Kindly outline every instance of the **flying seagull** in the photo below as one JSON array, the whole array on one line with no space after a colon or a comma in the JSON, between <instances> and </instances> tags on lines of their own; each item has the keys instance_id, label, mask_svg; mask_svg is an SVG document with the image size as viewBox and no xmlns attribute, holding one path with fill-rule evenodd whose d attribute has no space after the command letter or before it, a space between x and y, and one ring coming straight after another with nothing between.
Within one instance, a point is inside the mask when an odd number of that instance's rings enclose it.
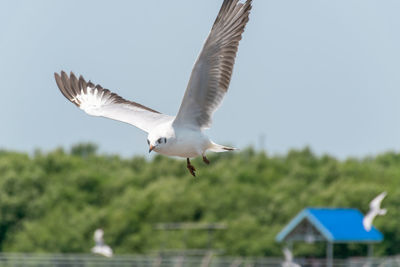
<instances>
[{"instance_id":1,"label":"flying seagull","mask_svg":"<svg viewBox=\"0 0 400 267\"><path fill-rule=\"evenodd\" d=\"M113 251L112 250L109 246L104 243L103 234L104 236L104 231L101 229L97 229L94 234L95 247L94 247L91 249L92 253L98 254L102 255L106 257L110 257L113 255Z\"/></svg>"},{"instance_id":2,"label":"flying seagull","mask_svg":"<svg viewBox=\"0 0 400 267\"><path fill-rule=\"evenodd\" d=\"M387 193L386 192L382 192L382 193L375 197L370 203L370 209L368 213L364 216L363 221L363 225L366 231L370 231L372 227L372 223L375 217L379 215L385 215L387 211L386 209L381 209L381 204L382 200L386 197Z\"/></svg>"},{"instance_id":3,"label":"flying seagull","mask_svg":"<svg viewBox=\"0 0 400 267\"><path fill-rule=\"evenodd\" d=\"M204 129L210 128L212 115L220 105L228 89L239 44L246 25L249 19L252 0L242 3L237 0L224 0L223 4L193 68L189 82L179 110L176 116L166 115L135 102L126 100L118 95L100 86L86 81L81 75L79 79L71 72L69 76L63 71L59 74L55 72L55 80L60 90L65 97L89 115L105 117L131 124L148 133L147 142L149 146L149 152L154 151L165 155L182 157L187 159L187 168L194 177L196 168L191 164L190 159L201 155L205 163L209 165L209 161L206 157L206 151L219 152L232 151L236 148L219 145L213 142L203 133Z\"/></svg>"},{"instance_id":4,"label":"flying seagull","mask_svg":"<svg viewBox=\"0 0 400 267\"><path fill-rule=\"evenodd\" d=\"M282 267L301 267L300 265L294 262L293 261L293 255L291 251L287 248L284 248L283 251L285 259L285 260L282 264L281 263Z\"/></svg>"}]
</instances>

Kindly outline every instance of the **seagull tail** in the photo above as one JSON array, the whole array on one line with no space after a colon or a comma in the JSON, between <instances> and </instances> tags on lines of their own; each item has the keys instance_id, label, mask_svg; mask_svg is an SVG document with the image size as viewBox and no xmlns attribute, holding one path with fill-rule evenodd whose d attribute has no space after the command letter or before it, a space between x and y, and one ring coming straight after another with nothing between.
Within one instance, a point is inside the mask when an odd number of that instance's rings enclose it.
<instances>
[{"instance_id":1,"label":"seagull tail","mask_svg":"<svg viewBox=\"0 0 400 267\"><path fill-rule=\"evenodd\" d=\"M211 142L210 147L207 149L213 152L224 152L238 150L237 148L229 147L217 144L213 142Z\"/></svg>"}]
</instances>

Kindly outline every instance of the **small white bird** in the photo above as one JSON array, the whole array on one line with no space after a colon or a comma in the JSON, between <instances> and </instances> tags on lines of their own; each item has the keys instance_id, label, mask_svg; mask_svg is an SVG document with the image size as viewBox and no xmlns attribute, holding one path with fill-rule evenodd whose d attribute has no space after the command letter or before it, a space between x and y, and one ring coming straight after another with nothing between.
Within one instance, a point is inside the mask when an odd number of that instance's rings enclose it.
<instances>
[{"instance_id":1,"label":"small white bird","mask_svg":"<svg viewBox=\"0 0 400 267\"><path fill-rule=\"evenodd\" d=\"M387 211L386 209L381 209L381 204L382 200L386 197L387 193L383 192L374 198L370 203L370 209L368 213L364 216L363 221L363 225L366 231L370 231L372 227L372 223L375 217L379 215L385 215Z\"/></svg>"},{"instance_id":2,"label":"small white bird","mask_svg":"<svg viewBox=\"0 0 400 267\"><path fill-rule=\"evenodd\" d=\"M291 251L287 248L284 248L283 251L283 255L284 253L285 260L282 264L282 267L300 267L302 266L294 262L293 261L293 255Z\"/></svg>"},{"instance_id":3,"label":"small white bird","mask_svg":"<svg viewBox=\"0 0 400 267\"><path fill-rule=\"evenodd\" d=\"M103 234L104 236L104 231L101 229L97 229L94 234L95 247L94 247L91 249L92 253L98 254L102 255L106 257L112 257L113 253L112 249L107 245L104 243Z\"/></svg>"},{"instance_id":4,"label":"small white bird","mask_svg":"<svg viewBox=\"0 0 400 267\"><path fill-rule=\"evenodd\" d=\"M236 150L233 148L213 143L202 131L210 127L212 114L216 111L228 89L239 44L246 25L249 19L252 0L241 3L237 0L224 0L223 4L193 68L191 76L179 110L176 116L165 115L135 102L126 100L114 93L90 82L86 82L81 75L78 80L71 71L69 78L65 72L55 73L55 77L58 87L65 97L89 115L105 117L131 124L147 132L148 134L147 142L149 146L149 152L154 151L165 155L182 157L187 159L187 167L191 174L195 177L195 168L190 162L190 158L202 156L205 163L209 165L209 161L206 157L206 151L221 152Z\"/></svg>"}]
</instances>

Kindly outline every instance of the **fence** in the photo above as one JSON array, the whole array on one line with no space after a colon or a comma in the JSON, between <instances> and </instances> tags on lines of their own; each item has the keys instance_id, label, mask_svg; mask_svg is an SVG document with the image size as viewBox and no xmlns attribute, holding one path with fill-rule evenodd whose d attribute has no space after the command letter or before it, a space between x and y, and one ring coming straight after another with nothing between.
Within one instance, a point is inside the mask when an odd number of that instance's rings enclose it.
<instances>
[{"instance_id":1,"label":"fence","mask_svg":"<svg viewBox=\"0 0 400 267\"><path fill-rule=\"evenodd\" d=\"M90 267L105 266L116 267L123 266L142 267L224 267L276 267L281 266L283 259L277 258L254 258L226 257L216 256L211 253L201 256L169 255L142 256L138 255L119 255L109 258L88 254L41 254L19 253L0 253L0 267ZM400 267L400 257L386 257L384 258L374 258L370 259L366 258L334 259L334 267ZM325 267L327 262L323 259L297 259L294 261L304 267Z\"/></svg>"}]
</instances>

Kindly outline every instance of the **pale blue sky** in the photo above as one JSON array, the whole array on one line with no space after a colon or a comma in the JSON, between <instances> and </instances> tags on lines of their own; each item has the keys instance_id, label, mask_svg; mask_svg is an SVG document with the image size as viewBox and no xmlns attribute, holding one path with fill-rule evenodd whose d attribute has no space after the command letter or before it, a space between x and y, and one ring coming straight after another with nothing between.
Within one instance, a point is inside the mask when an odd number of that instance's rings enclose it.
<instances>
[{"instance_id":1,"label":"pale blue sky","mask_svg":"<svg viewBox=\"0 0 400 267\"><path fill-rule=\"evenodd\" d=\"M343 158L347 156L362 156L400 148L400 0L254 0L253 11L241 43L230 88L222 106L215 114L213 128L206 133L216 142L232 144L240 148L253 145L258 148L260 135L266 135L265 146L270 153L284 153L291 148L299 148L308 145L319 154L328 153ZM31 152L36 148L47 150L60 146L66 147L81 141L91 141L100 145L101 151L129 156L135 154L147 155L146 134L131 126L110 120L88 116L66 100L58 90L53 77L54 71L71 70L127 98L169 114L175 114L180 104L193 64L223 0L188 0L104 1L2 0L0 4L0 77L1 81L0 114L0 148Z\"/></svg>"}]
</instances>

